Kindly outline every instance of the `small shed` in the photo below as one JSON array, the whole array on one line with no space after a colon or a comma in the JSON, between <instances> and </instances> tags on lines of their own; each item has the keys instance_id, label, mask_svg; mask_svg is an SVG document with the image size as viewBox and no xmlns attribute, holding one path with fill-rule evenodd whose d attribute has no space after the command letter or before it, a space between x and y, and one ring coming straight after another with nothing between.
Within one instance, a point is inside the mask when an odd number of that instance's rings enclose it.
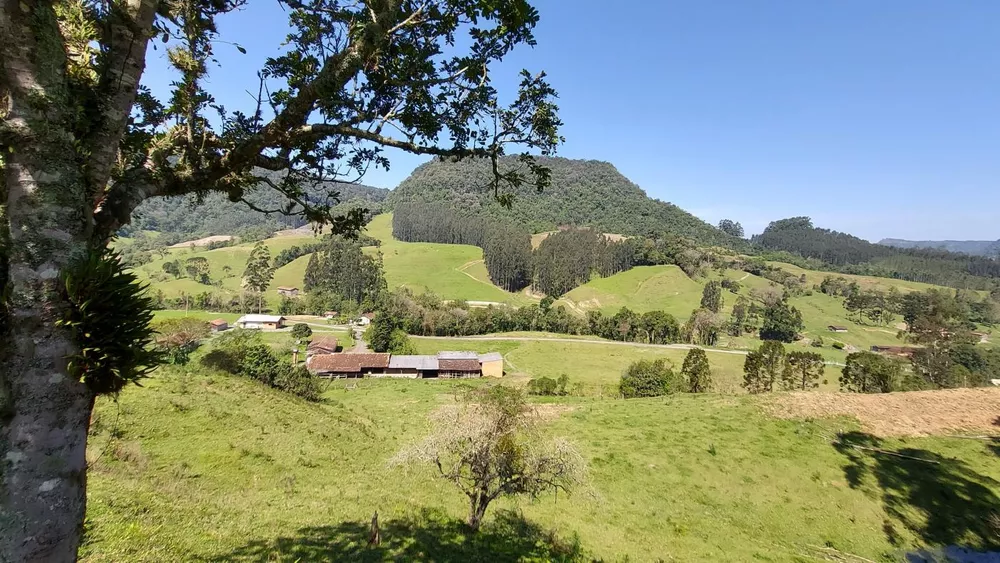
<instances>
[{"instance_id":1,"label":"small shed","mask_svg":"<svg viewBox=\"0 0 1000 563\"><path fill-rule=\"evenodd\" d=\"M285 317L281 316L254 314L249 314L241 317L236 321L236 326L245 329L268 329L273 330L280 329L285 327Z\"/></svg>"},{"instance_id":2,"label":"small shed","mask_svg":"<svg viewBox=\"0 0 1000 563\"><path fill-rule=\"evenodd\" d=\"M829 331L837 333L845 333L849 331L846 327L833 325L829 325L828 327Z\"/></svg>"},{"instance_id":3,"label":"small shed","mask_svg":"<svg viewBox=\"0 0 1000 563\"><path fill-rule=\"evenodd\" d=\"M227 320L222 319L216 319L209 322L211 332L215 333L224 331L229 328Z\"/></svg>"},{"instance_id":4,"label":"small shed","mask_svg":"<svg viewBox=\"0 0 1000 563\"><path fill-rule=\"evenodd\" d=\"M338 341L336 337L330 336L318 336L308 343L306 354L307 358L316 355L333 354L338 351Z\"/></svg>"},{"instance_id":5,"label":"small shed","mask_svg":"<svg viewBox=\"0 0 1000 563\"><path fill-rule=\"evenodd\" d=\"M327 311L323 313L323 317L328 320L335 318L339 315L337 311Z\"/></svg>"},{"instance_id":6,"label":"small shed","mask_svg":"<svg viewBox=\"0 0 1000 563\"><path fill-rule=\"evenodd\" d=\"M504 365L503 356L498 352L490 352L492 353L482 354L478 357L481 367L481 372L484 377L494 377L499 378L504 376Z\"/></svg>"},{"instance_id":7,"label":"small shed","mask_svg":"<svg viewBox=\"0 0 1000 563\"><path fill-rule=\"evenodd\" d=\"M277 289L277 293L282 296L293 298L299 297L299 290L297 287L287 286L279 286Z\"/></svg>"},{"instance_id":8,"label":"small shed","mask_svg":"<svg viewBox=\"0 0 1000 563\"><path fill-rule=\"evenodd\" d=\"M323 377L360 377L368 375L386 375L386 370L389 364L390 355L386 353L368 353L356 354L345 353L341 354L331 354L317 355L307 358L306 367L313 374Z\"/></svg>"}]
</instances>

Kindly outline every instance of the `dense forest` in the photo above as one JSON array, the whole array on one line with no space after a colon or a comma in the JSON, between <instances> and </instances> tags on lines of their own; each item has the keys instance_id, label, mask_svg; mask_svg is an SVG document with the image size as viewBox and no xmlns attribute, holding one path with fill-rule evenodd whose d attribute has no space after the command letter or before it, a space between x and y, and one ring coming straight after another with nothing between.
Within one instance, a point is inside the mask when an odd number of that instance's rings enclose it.
<instances>
[{"instance_id":1,"label":"dense forest","mask_svg":"<svg viewBox=\"0 0 1000 563\"><path fill-rule=\"evenodd\" d=\"M390 209L408 203L431 203L448 206L462 213L499 219L521 225L531 232L553 231L562 226L591 227L601 232L643 237L655 233L669 233L687 238L702 246L722 246L737 249L748 248L744 240L725 233L672 204L649 198L644 191L606 162L557 158L538 158L540 163L552 170L551 184L541 194L527 190L517 193L513 205L508 209L496 202L488 185L490 173L489 162L481 160L466 160L455 163L435 160L421 165L391 193L386 203ZM506 158L501 161L502 170L509 171L519 166L517 158Z\"/></svg>"},{"instance_id":2,"label":"dense forest","mask_svg":"<svg viewBox=\"0 0 1000 563\"><path fill-rule=\"evenodd\" d=\"M841 272L895 278L963 288L988 290L995 286L1000 275L1000 261L989 258L928 249L903 249L873 243L845 233L814 227L809 217L798 217L772 222L763 233L752 238L754 244L764 250L789 252L810 259L818 260L820 264L810 263L809 267L823 267Z\"/></svg>"},{"instance_id":3,"label":"dense forest","mask_svg":"<svg viewBox=\"0 0 1000 563\"><path fill-rule=\"evenodd\" d=\"M230 201L225 194L213 193L200 197L193 195L176 197L148 199L137 209L130 224L120 231L119 235L128 236L137 231L154 231L172 235L177 240L187 240L212 235L241 235L244 231L265 229L269 232L298 227L306 224L301 217L274 213L267 214L253 209L245 203ZM314 203L326 202L331 195L338 195L331 203L336 203L334 209L343 213L351 209L368 209L370 215L379 212L389 190L354 184L331 182L319 182L306 189L305 199ZM282 209L286 204L288 198L263 184L245 195L247 201L256 208L264 210Z\"/></svg>"}]
</instances>

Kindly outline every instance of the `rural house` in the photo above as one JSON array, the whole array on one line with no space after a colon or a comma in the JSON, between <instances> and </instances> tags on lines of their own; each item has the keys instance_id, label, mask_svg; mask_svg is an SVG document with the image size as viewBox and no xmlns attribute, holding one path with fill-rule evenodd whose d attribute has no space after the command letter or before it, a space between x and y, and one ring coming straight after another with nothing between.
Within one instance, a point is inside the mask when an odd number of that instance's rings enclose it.
<instances>
[{"instance_id":1,"label":"rural house","mask_svg":"<svg viewBox=\"0 0 1000 563\"><path fill-rule=\"evenodd\" d=\"M299 293L299 289L297 287L285 286L279 286L277 289L277 293L282 296L287 297L294 298L298 297Z\"/></svg>"},{"instance_id":2,"label":"rural house","mask_svg":"<svg viewBox=\"0 0 1000 563\"><path fill-rule=\"evenodd\" d=\"M315 375L323 377L362 377L368 375L384 375L389 364L389 353L345 353L343 354L329 354L317 355L307 358L306 365L307 369Z\"/></svg>"},{"instance_id":3,"label":"rural house","mask_svg":"<svg viewBox=\"0 0 1000 563\"><path fill-rule=\"evenodd\" d=\"M894 355L904 357L910 357L918 349L914 347L898 346L883 346L873 345L870 349L872 352L890 355Z\"/></svg>"},{"instance_id":4,"label":"rural house","mask_svg":"<svg viewBox=\"0 0 1000 563\"><path fill-rule=\"evenodd\" d=\"M845 333L849 330L845 327L833 325L829 325L828 327L829 331L837 333Z\"/></svg>"},{"instance_id":5,"label":"rural house","mask_svg":"<svg viewBox=\"0 0 1000 563\"><path fill-rule=\"evenodd\" d=\"M306 354L307 358L311 356L329 354L335 354L338 350L338 341L336 337L330 336L317 336L308 344Z\"/></svg>"},{"instance_id":6,"label":"rural house","mask_svg":"<svg viewBox=\"0 0 1000 563\"><path fill-rule=\"evenodd\" d=\"M223 332L229 328L227 320L222 319L217 319L210 321L210 329L212 333Z\"/></svg>"},{"instance_id":7,"label":"rural house","mask_svg":"<svg viewBox=\"0 0 1000 563\"><path fill-rule=\"evenodd\" d=\"M437 354L438 364L439 367L438 376L442 378L469 378L482 376L482 366L479 360L479 356L476 352L452 351L442 351Z\"/></svg>"},{"instance_id":8,"label":"rural house","mask_svg":"<svg viewBox=\"0 0 1000 563\"><path fill-rule=\"evenodd\" d=\"M327 320L329 320L333 319L338 316L338 312L336 311L327 311L323 313L323 317Z\"/></svg>"},{"instance_id":9,"label":"rural house","mask_svg":"<svg viewBox=\"0 0 1000 563\"><path fill-rule=\"evenodd\" d=\"M266 329L273 330L280 329L285 327L285 317L281 316L254 314L249 314L241 317L236 321L236 326L243 329Z\"/></svg>"},{"instance_id":10,"label":"rural house","mask_svg":"<svg viewBox=\"0 0 1000 563\"><path fill-rule=\"evenodd\" d=\"M494 377L499 378L503 377L504 372L503 357L499 352L493 352L479 355L478 359L480 363L482 376L487 377Z\"/></svg>"}]
</instances>

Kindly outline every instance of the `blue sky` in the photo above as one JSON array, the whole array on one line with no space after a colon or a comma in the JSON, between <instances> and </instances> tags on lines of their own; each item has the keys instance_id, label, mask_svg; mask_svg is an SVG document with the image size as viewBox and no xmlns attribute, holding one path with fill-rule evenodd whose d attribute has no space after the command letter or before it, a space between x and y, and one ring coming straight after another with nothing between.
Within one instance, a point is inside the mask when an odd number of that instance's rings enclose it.
<instances>
[{"instance_id":1,"label":"blue sky","mask_svg":"<svg viewBox=\"0 0 1000 563\"><path fill-rule=\"evenodd\" d=\"M613 3L587 0L535 0L541 16L535 49L524 47L504 61L495 76L499 88L512 87L519 69L545 70L558 91L566 141L560 156L609 161L653 197L670 201L713 223L724 217L741 221L749 233L759 232L771 220L797 215L810 215L816 225L849 232L865 238L1000 239L1000 85L1000 1L844 0L818 2L764 0ZM220 22L223 35L248 49L247 56L224 44L216 46L222 67L213 70L209 87L229 109L249 109L260 61L276 53L283 36L285 15L276 2L260 1ZM392 188L425 158L393 153L392 170L370 174L365 183ZM152 53L146 83L161 93L169 82L161 49Z\"/></svg>"}]
</instances>

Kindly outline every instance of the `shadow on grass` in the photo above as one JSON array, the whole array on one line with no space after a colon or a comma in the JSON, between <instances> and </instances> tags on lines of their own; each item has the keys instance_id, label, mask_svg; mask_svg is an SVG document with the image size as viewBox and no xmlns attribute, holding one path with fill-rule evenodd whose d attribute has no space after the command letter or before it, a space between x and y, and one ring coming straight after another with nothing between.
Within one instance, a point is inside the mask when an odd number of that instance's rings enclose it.
<instances>
[{"instance_id":1,"label":"shadow on grass","mask_svg":"<svg viewBox=\"0 0 1000 563\"><path fill-rule=\"evenodd\" d=\"M585 557L577 537L565 542L514 511L498 511L493 520L484 525L478 533L471 533L463 522L434 511L424 511L418 518L384 521L380 527L381 543L377 546L368 546L370 529L368 523L346 522L330 526L302 528L293 536L264 541L253 541L230 552L211 555L204 561L223 562L280 561L312 562L317 561L384 561L388 560L452 562L481 561L497 562L534 561L584 561Z\"/></svg>"},{"instance_id":2,"label":"shadow on grass","mask_svg":"<svg viewBox=\"0 0 1000 563\"><path fill-rule=\"evenodd\" d=\"M1000 482L972 470L961 460L948 458L927 450L909 447L896 449L885 446L879 438L862 432L842 433L833 446L849 460L844 467L845 476L851 487L880 495L885 511L891 519L886 521L884 528L889 541L895 545L900 542L895 525L903 526L929 545L983 551L1000 550L1000 500L995 491L1000 490Z\"/></svg>"}]
</instances>

